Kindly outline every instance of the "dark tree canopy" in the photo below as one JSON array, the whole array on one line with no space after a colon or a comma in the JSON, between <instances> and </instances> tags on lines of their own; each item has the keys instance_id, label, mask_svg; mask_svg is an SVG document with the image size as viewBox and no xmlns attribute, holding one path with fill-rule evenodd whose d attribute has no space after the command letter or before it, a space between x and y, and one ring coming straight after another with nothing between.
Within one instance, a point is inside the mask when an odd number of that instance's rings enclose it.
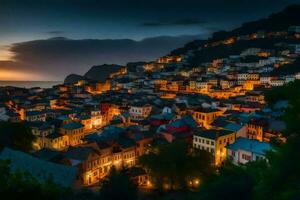
<instances>
[{"instance_id":1,"label":"dark tree canopy","mask_svg":"<svg viewBox=\"0 0 300 200\"><path fill-rule=\"evenodd\" d=\"M211 200L218 199L227 199L266 200L290 200L299 199L300 195L300 130L299 126L300 120L300 101L299 80L285 86L273 89L267 96L268 103L271 105L280 99L288 100L289 106L285 111L283 119L287 123L287 127L285 131L287 138L287 142L278 146L274 147L274 151L267 153L268 163L261 161L251 162L243 166L235 166L227 163L221 168L218 176L201 187L199 193L194 195L194 199L207 199Z\"/></svg>"},{"instance_id":2,"label":"dark tree canopy","mask_svg":"<svg viewBox=\"0 0 300 200\"><path fill-rule=\"evenodd\" d=\"M176 142L162 146L160 146L151 152L140 157L139 162L145 169L147 169L155 186L159 189L182 189L187 187L191 181L197 180L197 183L205 181L209 177L215 172L212 166L212 158L210 154L204 151L189 152L189 149L185 143Z\"/></svg>"},{"instance_id":3,"label":"dark tree canopy","mask_svg":"<svg viewBox=\"0 0 300 200\"><path fill-rule=\"evenodd\" d=\"M103 183L99 194L99 199L104 200L121 200L119 199L128 200L133 200L137 199L137 187L134 183L130 178L126 172L125 169L118 171L113 167L112 166L110 173L106 178Z\"/></svg>"},{"instance_id":4,"label":"dark tree canopy","mask_svg":"<svg viewBox=\"0 0 300 200\"><path fill-rule=\"evenodd\" d=\"M56 200L65 198L71 194L71 190L62 187L57 185L50 180L44 183L39 182L33 177L30 174L21 172L22 171L11 172L9 166L9 161L0 160L0 193L1 199L6 199L17 200L22 199L41 200L39 199L48 200Z\"/></svg>"},{"instance_id":5,"label":"dark tree canopy","mask_svg":"<svg viewBox=\"0 0 300 200\"><path fill-rule=\"evenodd\" d=\"M35 140L36 138L32 133L30 127L25 123L0 122L0 149L4 148L2 147L7 147L18 150L28 152L32 150L32 144Z\"/></svg>"}]
</instances>

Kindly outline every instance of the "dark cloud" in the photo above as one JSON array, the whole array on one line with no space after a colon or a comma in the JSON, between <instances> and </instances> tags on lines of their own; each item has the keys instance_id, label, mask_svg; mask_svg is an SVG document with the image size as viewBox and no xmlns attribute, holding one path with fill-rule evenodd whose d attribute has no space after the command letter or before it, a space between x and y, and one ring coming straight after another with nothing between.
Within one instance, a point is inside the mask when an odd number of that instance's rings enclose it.
<instances>
[{"instance_id":1,"label":"dark cloud","mask_svg":"<svg viewBox=\"0 0 300 200\"><path fill-rule=\"evenodd\" d=\"M180 2L170 0L81 0L1 0L0 13L0 40L7 41L8 36L19 37L42 33L46 33L43 37L49 37L48 31L63 31L68 33L68 37L75 38L117 38L119 37L136 39L161 35L202 34L202 29L193 28L204 23L216 26L220 29L229 29L239 26L243 22L257 19L268 16L270 14L281 10L285 7L293 3L299 3L300 0L211 0L207 1L201 0L187 0ZM188 30L182 30L183 25L187 26ZM137 29L137 25L142 25ZM156 27L162 27L160 30Z\"/></svg>"},{"instance_id":2,"label":"dark cloud","mask_svg":"<svg viewBox=\"0 0 300 200\"><path fill-rule=\"evenodd\" d=\"M183 26L200 25L204 24L207 22L194 18L185 18L187 19L175 20L177 21L163 22L147 22L140 24L143 26L148 26L152 27L157 26Z\"/></svg>"},{"instance_id":3,"label":"dark cloud","mask_svg":"<svg viewBox=\"0 0 300 200\"><path fill-rule=\"evenodd\" d=\"M37 40L13 44L10 50L15 54L14 59L15 62L8 65L15 70L19 70L28 69L26 70L45 74L46 79L62 80L67 74L74 73L83 74L93 65L106 64L104 63L123 64L135 61L149 61L166 54L175 48L182 46L186 43L195 39L200 38L200 36L179 36L175 37L165 36L148 38L138 41L127 39L105 40L92 39L76 40L60 37L51 38L46 40Z\"/></svg>"},{"instance_id":4,"label":"dark cloud","mask_svg":"<svg viewBox=\"0 0 300 200\"><path fill-rule=\"evenodd\" d=\"M54 79L62 79L68 73L84 73L91 65L107 63L123 64L129 61L144 60L150 60L165 54L191 40L196 37L182 37L177 35L200 35L205 36L221 29L228 30L239 26L243 23L265 17L272 13L276 12L293 3L300 3L300 0L186 0L182 2L171 0L52 0L0 0L0 45L9 45L18 41L29 41L14 44L11 50L16 54L14 63L0 63L0 69L4 65L13 69L20 69L43 74ZM139 41L120 39L125 38L136 39L154 37L160 35L170 35L179 37L157 37ZM37 38L47 38L52 37L48 40L37 40ZM86 38L98 38L103 40L91 40ZM108 38L115 40L105 40ZM74 38L68 39L63 37Z\"/></svg>"}]
</instances>

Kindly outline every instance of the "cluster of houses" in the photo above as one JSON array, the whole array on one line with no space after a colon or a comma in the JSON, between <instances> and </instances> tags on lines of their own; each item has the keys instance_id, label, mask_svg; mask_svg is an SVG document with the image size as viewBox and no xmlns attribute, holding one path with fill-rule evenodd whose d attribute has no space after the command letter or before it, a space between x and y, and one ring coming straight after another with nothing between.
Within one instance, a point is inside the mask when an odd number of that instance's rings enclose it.
<instances>
[{"instance_id":1,"label":"cluster of houses","mask_svg":"<svg viewBox=\"0 0 300 200\"><path fill-rule=\"evenodd\" d=\"M275 87L280 86L300 78L300 73L278 76L272 75L272 71L296 60L299 55L299 44L281 44L276 49L246 48L237 55L215 59L200 66L188 66L188 60L194 53L190 51L181 56L166 56L149 63L136 65L134 69L122 68L113 75L109 75L104 81L91 84L89 80L80 80L74 84L61 84L48 89L34 88L29 89L10 87L0 87L0 120L13 122L26 121L37 138L33 145L35 150L31 155L8 149L3 150L0 154L0 159L11 159L13 166L31 170L38 170L38 164L46 174L59 169L69 171L65 176L69 176L66 180L69 186L89 186L99 183L108 173L112 165L117 168L126 167L138 184L144 186L149 183L149 178L144 170L139 167L137 161L140 156L148 152L151 147L171 143L179 140L187 142L192 149L206 150L212 154L216 166L220 166L227 158L237 165L260 159L266 159L266 152L272 150L270 143L273 139L285 142L282 132L285 128L285 123L279 119L288 103L283 101L277 103L275 107L267 107L265 100L265 92ZM249 35L230 38L221 41L204 44L201 48L207 48L220 45L230 45L240 40L253 40L267 38L293 38L293 41L299 39L299 30L292 27L287 31L272 33L259 32ZM35 167L26 167L25 163L29 163ZM20 163L17 158L25 161Z\"/></svg>"}]
</instances>

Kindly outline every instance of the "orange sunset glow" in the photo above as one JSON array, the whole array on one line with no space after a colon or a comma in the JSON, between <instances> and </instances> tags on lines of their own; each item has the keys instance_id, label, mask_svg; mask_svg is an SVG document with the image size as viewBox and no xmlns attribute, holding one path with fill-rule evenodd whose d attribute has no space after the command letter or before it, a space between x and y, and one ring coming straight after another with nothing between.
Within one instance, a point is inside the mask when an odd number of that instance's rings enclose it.
<instances>
[{"instance_id":1,"label":"orange sunset glow","mask_svg":"<svg viewBox=\"0 0 300 200\"><path fill-rule=\"evenodd\" d=\"M0 80L5 81L17 81L36 80L40 80L43 78L37 74L34 74L26 72L11 70L5 69L1 69L1 65L0 68Z\"/></svg>"},{"instance_id":2,"label":"orange sunset glow","mask_svg":"<svg viewBox=\"0 0 300 200\"><path fill-rule=\"evenodd\" d=\"M14 55L10 50L9 52L9 47L7 46L1 47L0 45L0 61L9 61L13 60Z\"/></svg>"}]
</instances>

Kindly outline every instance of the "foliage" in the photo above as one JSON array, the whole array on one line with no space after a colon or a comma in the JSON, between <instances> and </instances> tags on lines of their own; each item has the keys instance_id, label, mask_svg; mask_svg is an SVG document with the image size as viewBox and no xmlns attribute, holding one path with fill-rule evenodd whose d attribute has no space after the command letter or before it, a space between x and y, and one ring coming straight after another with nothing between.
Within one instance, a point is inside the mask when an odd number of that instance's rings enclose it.
<instances>
[{"instance_id":1,"label":"foliage","mask_svg":"<svg viewBox=\"0 0 300 200\"><path fill-rule=\"evenodd\" d=\"M197 199L202 200L206 199L213 200L222 199L226 200L228 199L233 200L237 200L242 199L249 200L253 199L253 193L255 185L259 182L260 178L267 167L266 162L262 160L262 161L247 164L243 166L236 166L231 163L231 161L226 161L224 165L220 168L219 175L217 176L206 184L201 187L198 194L192 195L191 199Z\"/></svg>"},{"instance_id":2,"label":"foliage","mask_svg":"<svg viewBox=\"0 0 300 200\"><path fill-rule=\"evenodd\" d=\"M300 81L295 82L282 87L276 88L267 95L268 104L273 104L277 101L283 99L288 100L289 106L285 111L284 120L287 124L287 128L285 132L287 133L287 142L284 144L274 146L274 151L267 153L268 163L261 161L251 162L244 166L234 166L227 163L221 168L220 173L217 177L208 183L203 185L198 194L194 195L194 199L207 199L211 200L216 199L237 199L262 200L266 199L273 200L288 200L299 199L300 195L300 130L298 126L300 122L300 95L299 91L300 85Z\"/></svg>"},{"instance_id":3,"label":"foliage","mask_svg":"<svg viewBox=\"0 0 300 200\"><path fill-rule=\"evenodd\" d=\"M133 200L137 199L137 187L134 183L130 178L126 172L125 169L118 171L113 167L112 166L110 173L104 181L100 190L99 199L104 200L117 200L121 199L126 200Z\"/></svg>"},{"instance_id":4,"label":"foliage","mask_svg":"<svg viewBox=\"0 0 300 200\"><path fill-rule=\"evenodd\" d=\"M300 58L296 58L296 60L294 62L280 66L279 68L275 68L271 73L271 75L275 76L292 75L300 72Z\"/></svg>"},{"instance_id":5,"label":"foliage","mask_svg":"<svg viewBox=\"0 0 300 200\"><path fill-rule=\"evenodd\" d=\"M204 151L189 152L186 143L175 142L173 143L161 146L147 154L144 155L139 158L139 162L143 167L149 171L152 180L155 186L160 190L165 189L180 189L187 188L189 182L194 179L198 179L201 181L205 181L214 173L214 169L212 167L212 159L210 154Z\"/></svg>"},{"instance_id":6,"label":"foliage","mask_svg":"<svg viewBox=\"0 0 300 200\"><path fill-rule=\"evenodd\" d=\"M46 200L50 200L61 199L69 194L70 190L61 187L57 185L50 180L44 183L40 183L33 177L30 174L21 172L22 171L11 172L9 168L9 162L0 160L0 194L1 198L14 200L15 199L28 199L37 200L41 199Z\"/></svg>"},{"instance_id":7,"label":"foliage","mask_svg":"<svg viewBox=\"0 0 300 200\"><path fill-rule=\"evenodd\" d=\"M258 31L264 31L268 32L275 31L285 31L291 26L295 25L299 25L299 16L298 14L300 10L300 5L293 5L288 7L282 11L271 15L267 18L245 23L241 26L231 31L220 31L213 33L212 37L207 40L196 40L191 42L187 44L183 47L176 49L171 52L171 55L178 55L187 53L189 51L197 51L203 44L215 41L223 40L232 37L243 35L248 35ZM213 47L211 51L202 51L201 55L196 55L191 62L195 64L199 64L203 59L203 63L206 57L205 54L209 54L209 57L214 57L213 53L219 54L219 49ZM252 45L255 40L248 43L248 47L252 47ZM227 52L231 55L236 55L232 52ZM222 58L222 53L216 57ZM257 46L261 48L267 48L264 46ZM247 46L244 47L247 48Z\"/></svg>"},{"instance_id":8,"label":"foliage","mask_svg":"<svg viewBox=\"0 0 300 200\"><path fill-rule=\"evenodd\" d=\"M256 199L261 200L265 199L276 200L281 200L298 199L300 196L300 135L296 135L289 138L286 144L282 145L278 150L271 155L269 161L270 166L264 175L259 183L257 184L255 189Z\"/></svg>"},{"instance_id":9,"label":"foliage","mask_svg":"<svg viewBox=\"0 0 300 200\"><path fill-rule=\"evenodd\" d=\"M300 80L296 80L296 81L290 83L284 86L272 89L272 90L267 93L266 98L267 102L271 105L273 105L279 100L288 100L289 105L285 111L283 118L285 122L287 125L287 129L284 133L288 136L292 134L296 134L300 135L300 130L298 126L300 123Z\"/></svg>"},{"instance_id":10,"label":"foliage","mask_svg":"<svg viewBox=\"0 0 300 200\"><path fill-rule=\"evenodd\" d=\"M266 99L268 103L268 104L273 105L279 100L285 100L294 101L300 98L300 80L295 80L297 81L291 82L288 84L280 87L276 87L266 93Z\"/></svg>"},{"instance_id":11,"label":"foliage","mask_svg":"<svg viewBox=\"0 0 300 200\"><path fill-rule=\"evenodd\" d=\"M35 141L35 137L32 133L30 127L25 123L0 122L0 149L4 148L2 147L7 147L18 150L28 152L32 150L32 142Z\"/></svg>"},{"instance_id":12,"label":"foliage","mask_svg":"<svg viewBox=\"0 0 300 200\"><path fill-rule=\"evenodd\" d=\"M276 43L285 42L289 43L293 43L297 41L293 39L271 38L263 38L265 39L247 40L243 40L237 41L234 43L230 45L222 45L222 44L215 46L209 46L195 51L193 56L190 57L188 61L191 65L201 66L201 64L206 62L210 62L215 59L225 58L230 56L231 55L238 55L244 50L248 48L274 49L275 50L282 50L285 48L275 46ZM292 68L290 67L287 69L289 70Z\"/></svg>"}]
</instances>

